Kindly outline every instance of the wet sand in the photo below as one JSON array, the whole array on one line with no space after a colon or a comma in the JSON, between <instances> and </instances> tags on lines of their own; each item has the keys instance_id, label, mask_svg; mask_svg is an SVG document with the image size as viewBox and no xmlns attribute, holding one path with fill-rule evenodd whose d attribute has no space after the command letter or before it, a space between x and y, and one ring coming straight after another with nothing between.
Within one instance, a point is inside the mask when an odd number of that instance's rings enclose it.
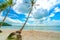
<instances>
[{"instance_id":1,"label":"wet sand","mask_svg":"<svg viewBox=\"0 0 60 40\"><path fill-rule=\"evenodd\" d=\"M45 32L39 31L35 31L33 30L29 31L23 30L21 36L22 34L22 40L60 40L60 33L54 32L47 32L43 31ZM8 35L12 32L17 31L15 30L4 29L3 31L2 29L3 33L0 33L0 40L6 40Z\"/></svg>"}]
</instances>

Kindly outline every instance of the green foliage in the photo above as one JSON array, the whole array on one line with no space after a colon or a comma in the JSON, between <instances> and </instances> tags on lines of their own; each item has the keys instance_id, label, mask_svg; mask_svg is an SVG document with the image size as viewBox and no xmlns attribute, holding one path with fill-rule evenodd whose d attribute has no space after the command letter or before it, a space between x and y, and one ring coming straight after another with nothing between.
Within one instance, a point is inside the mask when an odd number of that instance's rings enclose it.
<instances>
[{"instance_id":1,"label":"green foliage","mask_svg":"<svg viewBox=\"0 0 60 40\"><path fill-rule=\"evenodd\" d=\"M8 0L8 3L11 7L13 4L13 0Z\"/></svg>"},{"instance_id":2,"label":"green foliage","mask_svg":"<svg viewBox=\"0 0 60 40\"><path fill-rule=\"evenodd\" d=\"M13 4L13 0L9 0L7 1L8 0L4 1L6 2L0 3L0 11L2 11L8 7L8 6L12 6Z\"/></svg>"},{"instance_id":3,"label":"green foliage","mask_svg":"<svg viewBox=\"0 0 60 40\"><path fill-rule=\"evenodd\" d=\"M0 26L1 24L2 23L4 24L1 26L11 26L11 25L4 22L5 23L2 22L0 22Z\"/></svg>"},{"instance_id":4,"label":"green foliage","mask_svg":"<svg viewBox=\"0 0 60 40\"><path fill-rule=\"evenodd\" d=\"M5 8L9 5L5 2L4 3L0 3L0 9L2 10L7 9Z\"/></svg>"}]
</instances>

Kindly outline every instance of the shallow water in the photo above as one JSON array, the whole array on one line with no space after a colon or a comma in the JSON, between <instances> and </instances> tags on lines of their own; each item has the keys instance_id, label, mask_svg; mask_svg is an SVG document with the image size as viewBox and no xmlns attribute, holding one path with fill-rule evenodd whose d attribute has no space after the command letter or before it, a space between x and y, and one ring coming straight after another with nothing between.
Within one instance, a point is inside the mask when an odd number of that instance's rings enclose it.
<instances>
[{"instance_id":1,"label":"shallow water","mask_svg":"<svg viewBox=\"0 0 60 40\"><path fill-rule=\"evenodd\" d=\"M25 25L24 30L36 30L41 31L39 30L48 31L53 31L60 32L60 26L26 26ZM1 29L6 29L17 30L21 28L21 26L2 26Z\"/></svg>"}]
</instances>

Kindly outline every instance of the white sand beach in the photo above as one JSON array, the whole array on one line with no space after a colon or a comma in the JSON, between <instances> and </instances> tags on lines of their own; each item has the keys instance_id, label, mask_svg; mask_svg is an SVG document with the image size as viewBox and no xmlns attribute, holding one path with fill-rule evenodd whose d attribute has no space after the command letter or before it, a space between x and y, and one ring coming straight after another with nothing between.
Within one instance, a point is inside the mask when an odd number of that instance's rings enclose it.
<instances>
[{"instance_id":1,"label":"white sand beach","mask_svg":"<svg viewBox=\"0 0 60 40\"><path fill-rule=\"evenodd\" d=\"M32 31L27 31L23 30L22 33L22 40L60 40L60 33L52 32L46 32L38 31L30 30ZM6 39L10 33L16 31L16 30L3 29L2 31L4 32L0 33L0 40L6 40Z\"/></svg>"}]
</instances>

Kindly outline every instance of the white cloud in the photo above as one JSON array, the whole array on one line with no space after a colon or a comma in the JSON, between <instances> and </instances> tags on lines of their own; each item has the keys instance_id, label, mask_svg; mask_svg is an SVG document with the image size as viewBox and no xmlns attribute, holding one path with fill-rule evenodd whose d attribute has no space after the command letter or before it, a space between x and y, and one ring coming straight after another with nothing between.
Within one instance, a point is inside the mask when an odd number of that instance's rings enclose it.
<instances>
[{"instance_id":1,"label":"white cloud","mask_svg":"<svg viewBox=\"0 0 60 40\"><path fill-rule=\"evenodd\" d=\"M20 0L17 0L15 5L13 7L14 11L18 12L16 13L22 13L18 11L17 10L16 8L21 7L20 6L19 4L20 4L24 1ZM18 6L18 7L17 7L17 6Z\"/></svg>"},{"instance_id":2,"label":"white cloud","mask_svg":"<svg viewBox=\"0 0 60 40\"><path fill-rule=\"evenodd\" d=\"M0 21L4 20L3 19L3 18L0 14Z\"/></svg>"},{"instance_id":3,"label":"white cloud","mask_svg":"<svg viewBox=\"0 0 60 40\"><path fill-rule=\"evenodd\" d=\"M57 2L57 0L36 0L36 3L34 4L33 11L32 11L33 16L32 17L38 18L38 17L43 18L43 17L48 16L48 13L47 12L46 13L44 13L45 11L42 11L42 13L41 13L41 10L40 10L41 8L46 9L48 12L51 8L52 7L58 3L59 3L59 0L58 0L58 2ZM18 14L20 13L23 12L23 13L26 13L29 12L29 8L30 8L31 4L29 4L30 0L26 1L26 0L17 0L16 5L13 8ZM27 3L24 3L25 1L28 2L28 4ZM50 15L50 16L54 16L54 15ZM27 17L27 14L26 14L26 17ZM34 8L34 7L36 7ZM36 8L36 9L35 9Z\"/></svg>"},{"instance_id":4,"label":"white cloud","mask_svg":"<svg viewBox=\"0 0 60 40\"><path fill-rule=\"evenodd\" d=\"M56 7L54 11L56 12L60 12L60 8Z\"/></svg>"},{"instance_id":5,"label":"white cloud","mask_svg":"<svg viewBox=\"0 0 60 40\"><path fill-rule=\"evenodd\" d=\"M41 8L49 10L50 8L60 2L58 1L60 0L56 1L58 0L36 0L36 2L34 6L38 9ZM28 3L32 0L28 0L28 2L27 0L28 4L23 2L27 1L25 0L17 0L16 4L13 8L17 13L21 12L27 12L29 9L29 7L27 6L32 5ZM25 11L23 11L23 10L24 10Z\"/></svg>"},{"instance_id":6,"label":"white cloud","mask_svg":"<svg viewBox=\"0 0 60 40\"><path fill-rule=\"evenodd\" d=\"M30 9L31 4L28 2L31 0L27 0L28 3L23 3L26 1L24 0L17 0L16 4L15 5L14 7L13 5L13 9L18 13L22 13L20 12L24 13L28 13Z\"/></svg>"},{"instance_id":7,"label":"white cloud","mask_svg":"<svg viewBox=\"0 0 60 40\"><path fill-rule=\"evenodd\" d=\"M48 12L49 12L50 9L53 8L55 4L55 5L60 2L56 0L37 0L33 8L32 14L34 18L37 18L40 19L44 17L46 17L49 16L49 17L53 17L55 14L54 13L53 14L51 13L51 15L50 16ZM34 8L34 7L36 7ZM42 10L42 9L44 9ZM35 8L36 8L36 9Z\"/></svg>"},{"instance_id":8,"label":"white cloud","mask_svg":"<svg viewBox=\"0 0 60 40\"><path fill-rule=\"evenodd\" d=\"M6 22L12 25L20 25L24 23L24 22L21 21L17 19L12 19L8 17L7 17L5 21ZM1 23L4 17L2 16L0 16L0 21Z\"/></svg>"},{"instance_id":9,"label":"white cloud","mask_svg":"<svg viewBox=\"0 0 60 40\"><path fill-rule=\"evenodd\" d=\"M39 23L40 21L43 21L44 24L44 21L52 21L50 17L54 17L55 15L54 13L50 13L50 16L49 13L48 13L51 8L52 8L59 3L59 0L58 1L57 0L37 0L33 8L32 14L35 19L38 19L37 21L39 20ZM41 9L42 8L43 10L42 11L38 9ZM47 11L43 11L43 10L47 10ZM59 11L59 10L56 10ZM35 8L34 8L35 7ZM39 19L40 19L40 20Z\"/></svg>"},{"instance_id":10,"label":"white cloud","mask_svg":"<svg viewBox=\"0 0 60 40\"><path fill-rule=\"evenodd\" d=\"M28 22L30 23L28 24L36 24L40 23L39 20L40 19L29 18ZM37 20L38 20L38 21L37 22Z\"/></svg>"},{"instance_id":11,"label":"white cloud","mask_svg":"<svg viewBox=\"0 0 60 40\"><path fill-rule=\"evenodd\" d=\"M31 18L30 20L29 18L30 23L31 21L32 23L26 25L33 26L60 26L60 20L52 20L48 19L47 21L42 21L44 22L40 23L40 20Z\"/></svg>"},{"instance_id":12,"label":"white cloud","mask_svg":"<svg viewBox=\"0 0 60 40\"><path fill-rule=\"evenodd\" d=\"M48 11L45 9L41 8L39 9L35 12L32 14L34 18L39 19L40 19L49 15Z\"/></svg>"},{"instance_id":13,"label":"white cloud","mask_svg":"<svg viewBox=\"0 0 60 40\"><path fill-rule=\"evenodd\" d=\"M54 6L55 4L57 4L57 0L49 0L49 1L48 0L38 0L36 2L35 5L38 5L38 6L36 6L37 9L41 8L49 10L51 7ZM39 4L39 5L38 4Z\"/></svg>"},{"instance_id":14,"label":"white cloud","mask_svg":"<svg viewBox=\"0 0 60 40\"><path fill-rule=\"evenodd\" d=\"M24 22L21 21L17 19L12 19L8 17L7 17L5 21L6 22L10 24L15 26L16 25L17 26L18 24L18 26L24 23Z\"/></svg>"},{"instance_id":15,"label":"white cloud","mask_svg":"<svg viewBox=\"0 0 60 40\"><path fill-rule=\"evenodd\" d=\"M56 16L54 15L56 14L52 13L48 16L51 17Z\"/></svg>"},{"instance_id":16,"label":"white cloud","mask_svg":"<svg viewBox=\"0 0 60 40\"><path fill-rule=\"evenodd\" d=\"M53 20L49 21L45 21L44 24L48 26L60 26L60 20Z\"/></svg>"}]
</instances>

